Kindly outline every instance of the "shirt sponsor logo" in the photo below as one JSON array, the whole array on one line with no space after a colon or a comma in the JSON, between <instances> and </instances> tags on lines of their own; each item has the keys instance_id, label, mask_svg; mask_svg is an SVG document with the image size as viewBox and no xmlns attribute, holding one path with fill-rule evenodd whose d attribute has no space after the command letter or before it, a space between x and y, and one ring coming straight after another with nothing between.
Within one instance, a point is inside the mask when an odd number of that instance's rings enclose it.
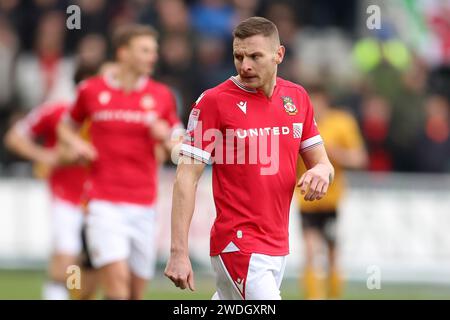
<instances>
[{"instance_id":1,"label":"shirt sponsor logo","mask_svg":"<svg viewBox=\"0 0 450 320\"><path fill-rule=\"evenodd\" d=\"M98 98L99 102L101 105L105 105L109 103L111 99L111 95L110 92L106 91L102 91L99 95Z\"/></svg>"},{"instance_id":2,"label":"shirt sponsor logo","mask_svg":"<svg viewBox=\"0 0 450 320\"><path fill-rule=\"evenodd\" d=\"M102 110L94 113L92 119L97 122L104 121L102 122L113 121L120 121L128 123L147 124L149 123L157 117L154 112L146 112L130 110Z\"/></svg>"},{"instance_id":3,"label":"shirt sponsor logo","mask_svg":"<svg viewBox=\"0 0 450 320\"><path fill-rule=\"evenodd\" d=\"M237 137L243 139L247 137L267 136L272 135L288 135L290 132L290 128L286 126L281 126L283 127L267 127L263 128L241 129L237 129L236 132Z\"/></svg>"},{"instance_id":4,"label":"shirt sponsor logo","mask_svg":"<svg viewBox=\"0 0 450 320\"><path fill-rule=\"evenodd\" d=\"M236 104L243 113L246 114L247 103L246 101L244 102L245 101L240 101L240 102Z\"/></svg>"},{"instance_id":5,"label":"shirt sponsor logo","mask_svg":"<svg viewBox=\"0 0 450 320\"><path fill-rule=\"evenodd\" d=\"M153 109L155 105L155 101L151 94L147 94L142 97L140 102L140 106L145 110Z\"/></svg>"}]
</instances>

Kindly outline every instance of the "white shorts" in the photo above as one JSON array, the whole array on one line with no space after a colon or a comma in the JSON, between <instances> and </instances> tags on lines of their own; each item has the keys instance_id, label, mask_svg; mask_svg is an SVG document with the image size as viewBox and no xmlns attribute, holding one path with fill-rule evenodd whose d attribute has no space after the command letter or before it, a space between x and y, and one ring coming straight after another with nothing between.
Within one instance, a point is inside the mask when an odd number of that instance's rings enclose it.
<instances>
[{"instance_id":1,"label":"white shorts","mask_svg":"<svg viewBox=\"0 0 450 320\"><path fill-rule=\"evenodd\" d=\"M286 264L286 256L270 256L262 254L245 254L238 251L234 252L222 253L220 255L211 257L212 265L216 275L216 282L217 290L212 299L215 300L281 300L280 292L280 288Z\"/></svg>"},{"instance_id":2,"label":"white shorts","mask_svg":"<svg viewBox=\"0 0 450 320\"><path fill-rule=\"evenodd\" d=\"M111 263L126 260L128 263L132 272L141 278L148 279L152 277L154 273L157 248L155 238L156 234L156 214L153 207L126 203L115 203L107 201L97 200L91 200L88 205L87 227L86 229L87 243L89 250L92 263L95 268L102 267Z\"/></svg>"},{"instance_id":3,"label":"white shorts","mask_svg":"<svg viewBox=\"0 0 450 320\"><path fill-rule=\"evenodd\" d=\"M76 256L81 253L82 247L81 230L83 225L84 217L81 207L79 206L58 198L54 198L51 205L51 238L54 253Z\"/></svg>"}]
</instances>

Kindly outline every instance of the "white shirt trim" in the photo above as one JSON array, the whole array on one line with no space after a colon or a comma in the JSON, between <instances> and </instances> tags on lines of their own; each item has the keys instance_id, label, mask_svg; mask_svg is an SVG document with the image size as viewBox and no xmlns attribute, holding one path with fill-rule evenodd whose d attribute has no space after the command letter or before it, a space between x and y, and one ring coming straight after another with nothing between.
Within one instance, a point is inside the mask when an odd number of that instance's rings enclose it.
<instances>
[{"instance_id":1,"label":"white shirt trim","mask_svg":"<svg viewBox=\"0 0 450 320\"><path fill-rule=\"evenodd\" d=\"M207 164L211 164L211 154L208 152L190 145L186 144L183 143L181 147L180 154L199 160Z\"/></svg>"},{"instance_id":2,"label":"white shirt trim","mask_svg":"<svg viewBox=\"0 0 450 320\"><path fill-rule=\"evenodd\" d=\"M234 76L231 76L230 79L236 86L244 91L254 93L258 92L257 91L257 90L247 87L242 83Z\"/></svg>"},{"instance_id":3,"label":"white shirt trim","mask_svg":"<svg viewBox=\"0 0 450 320\"><path fill-rule=\"evenodd\" d=\"M316 135L300 143L300 152L303 152L311 149L314 148L319 145L323 144L323 141L320 135Z\"/></svg>"},{"instance_id":4,"label":"white shirt trim","mask_svg":"<svg viewBox=\"0 0 450 320\"><path fill-rule=\"evenodd\" d=\"M109 73L108 75L108 73L103 76L103 78L108 87L115 89L119 89L121 90L122 88L119 81L118 80L114 78L113 74ZM133 89L136 91L140 91L143 90L147 82L148 78L145 76L141 76L137 80Z\"/></svg>"}]
</instances>

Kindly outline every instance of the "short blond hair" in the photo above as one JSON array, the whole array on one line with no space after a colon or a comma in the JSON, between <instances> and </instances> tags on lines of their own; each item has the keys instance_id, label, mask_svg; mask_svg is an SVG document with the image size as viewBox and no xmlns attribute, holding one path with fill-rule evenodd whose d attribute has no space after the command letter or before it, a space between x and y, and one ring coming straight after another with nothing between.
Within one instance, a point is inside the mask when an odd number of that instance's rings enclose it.
<instances>
[{"instance_id":1,"label":"short blond hair","mask_svg":"<svg viewBox=\"0 0 450 320\"><path fill-rule=\"evenodd\" d=\"M113 33L112 44L115 53L120 48L128 45L133 38L141 36L150 36L157 40L158 32L154 28L148 25L136 24L129 24L131 25L126 25L118 27L118 29Z\"/></svg>"}]
</instances>

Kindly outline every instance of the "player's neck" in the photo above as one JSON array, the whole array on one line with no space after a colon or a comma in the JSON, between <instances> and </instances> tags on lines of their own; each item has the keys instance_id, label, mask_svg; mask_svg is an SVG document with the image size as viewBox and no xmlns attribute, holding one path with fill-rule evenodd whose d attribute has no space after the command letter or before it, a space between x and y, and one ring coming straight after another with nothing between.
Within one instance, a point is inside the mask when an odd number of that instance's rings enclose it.
<instances>
[{"instance_id":1,"label":"player's neck","mask_svg":"<svg viewBox=\"0 0 450 320\"><path fill-rule=\"evenodd\" d=\"M269 81L260 88L260 90L264 93L266 97L271 98L273 94L275 88L276 82L276 74L275 74L270 81Z\"/></svg>"},{"instance_id":2,"label":"player's neck","mask_svg":"<svg viewBox=\"0 0 450 320\"><path fill-rule=\"evenodd\" d=\"M120 67L116 76L121 88L125 91L128 92L134 90L137 86L138 81L141 77L141 75L134 72L133 72L125 67L121 66L123 67Z\"/></svg>"}]
</instances>

